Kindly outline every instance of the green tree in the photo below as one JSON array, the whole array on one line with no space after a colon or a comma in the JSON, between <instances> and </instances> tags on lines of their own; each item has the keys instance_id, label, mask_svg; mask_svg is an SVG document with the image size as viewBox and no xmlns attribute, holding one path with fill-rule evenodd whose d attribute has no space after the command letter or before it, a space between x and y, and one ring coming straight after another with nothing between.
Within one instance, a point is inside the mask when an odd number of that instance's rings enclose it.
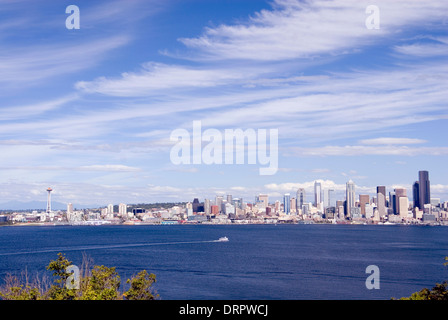
<instances>
[{"instance_id":1,"label":"green tree","mask_svg":"<svg viewBox=\"0 0 448 320\"><path fill-rule=\"evenodd\" d=\"M114 266L110 268L103 266L94 266L92 273L90 277L84 278L85 286L85 290L79 299L86 300L117 300L119 297L120 277L116 271Z\"/></svg>"},{"instance_id":2,"label":"green tree","mask_svg":"<svg viewBox=\"0 0 448 320\"><path fill-rule=\"evenodd\" d=\"M154 294L152 290L152 286L156 281L156 277L153 273L149 274L146 270L142 270L137 276L127 280L127 283L130 283L130 289L123 294L124 299L129 300L154 300L159 296Z\"/></svg>"},{"instance_id":3,"label":"green tree","mask_svg":"<svg viewBox=\"0 0 448 320\"><path fill-rule=\"evenodd\" d=\"M89 270L89 262L86 258L81 269L84 271L79 273L79 286L68 286L67 284L70 280L71 273L67 271L67 267L71 266L72 262L67 259L61 252L56 260L52 260L46 268L48 271L52 271L53 282L47 282L46 278L40 279L38 276L33 283L29 283L27 274L21 279L15 276L9 275L5 278L5 285L0 287L0 298L7 300L153 300L159 297L153 293L152 285L156 282L156 276L144 270L138 273L137 276L127 279L126 283L130 285L130 289L123 293L120 290L121 279L114 267L96 266Z\"/></svg>"},{"instance_id":4,"label":"green tree","mask_svg":"<svg viewBox=\"0 0 448 320\"><path fill-rule=\"evenodd\" d=\"M47 293L49 300L72 300L76 298L76 289L70 289L66 287L67 280L71 274L66 271L68 266L72 265L72 262L67 259L62 253L58 253L58 258L50 262L46 269L53 272L53 276L56 277L53 284L50 288Z\"/></svg>"}]
</instances>

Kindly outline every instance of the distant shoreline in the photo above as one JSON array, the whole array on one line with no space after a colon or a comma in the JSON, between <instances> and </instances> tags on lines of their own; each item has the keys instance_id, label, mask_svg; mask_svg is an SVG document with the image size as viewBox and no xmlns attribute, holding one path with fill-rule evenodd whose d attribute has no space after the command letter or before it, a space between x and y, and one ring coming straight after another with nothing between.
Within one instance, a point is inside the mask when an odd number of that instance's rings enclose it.
<instances>
[{"instance_id":1,"label":"distant shoreline","mask_svg":"<svg viewBox=\"0 0 448 320\"><path fill-rule=\"evenodd\" d=\"M52 227L71 226L76 227L80 226L85 227L117 226L186 226L197 225L206 226L211 225L216 226L233 225L231 226L252 225L273 225L277 226L286 225L339 225L362 226L417 226L421 227L428 226L434 227L435 226L448 226L447 224L439 224L441 223L433 224L428 223L426 224L416 224L394 223L349 223L351 222L343 223L178 223L174 224L144 223L125 224L127 223L113 223L91 224L87 223L83 224L57 223L49 222L32 222L28 223L24 223L8 224L0 225L0 227Z\"/></svg>"}]
</instances>

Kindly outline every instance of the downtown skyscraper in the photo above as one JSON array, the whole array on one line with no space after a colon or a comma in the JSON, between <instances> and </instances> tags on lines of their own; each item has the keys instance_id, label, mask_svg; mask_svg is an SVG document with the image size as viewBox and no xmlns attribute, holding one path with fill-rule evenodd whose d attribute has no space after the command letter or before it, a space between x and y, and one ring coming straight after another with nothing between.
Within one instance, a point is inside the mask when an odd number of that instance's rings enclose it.
<instances>
[{"instance_id":1,"label":"downtown skyscraper","mask_svg":"<svg viewBox=\"0 0 448 320\"><path fill-rule=\"evenodd\" d=\"M350 217L351 215L351 209L355 207L355 186L354 182L350 179L346 184L346 215Z\"/></svg>"},{"instance_id":2,"label":"downtown skyscraper","mask_svg":"<svg viewBox=\"0 0 448 320\"><path fill-rule=\"evenodd\" d=\"M283 202L284 212L289 215L290 213L290 194L288 193L286 193L283 198Z\"/></svg>"},{"instance_id":3,"label":"downtown skyscraper","mask_svg":"<svg viewBox=\"0 0 448 320\"><path fill-rule=\"evenodd\" d=\"M419 201L418 206L420 210L424 209L424 205L430 203L430 186L429 175L428 171L419 171L418 197Z\"/></svg>"},{"instance_id":4,"label":"downtown skyscraper","mask_svg":"<svg viewBox=\"0 0 448 320\"><path fill-rule=\"evenodd\" d=\"M306 195L305 190L304 188L300 188L297 190L296 197L296 209L302 209L302 208L306 201Z\"/></svg>"},{"instance_id":5,"label":"downtown skyscraper","mask_svg":"<svg viewBox=\"0 0 448 320\"><path fill-rule=\"evenodd\" d=\"M377 186L377 206L379 214L379 216L384 216L386 213L386 187L384 186Z\"/></svg>"},{"instance_id":6,"label":"downtown skyscraper","mask_svg":"<svg viewBox=\"0 0 448 320\"><path fill-rule=\"evenodd\" d=\"M320 182L315 181L314 186L314 195L315 199L314 204L317 208L318 207L322 201L322 187Z\"/></svg>"}]
</instances>

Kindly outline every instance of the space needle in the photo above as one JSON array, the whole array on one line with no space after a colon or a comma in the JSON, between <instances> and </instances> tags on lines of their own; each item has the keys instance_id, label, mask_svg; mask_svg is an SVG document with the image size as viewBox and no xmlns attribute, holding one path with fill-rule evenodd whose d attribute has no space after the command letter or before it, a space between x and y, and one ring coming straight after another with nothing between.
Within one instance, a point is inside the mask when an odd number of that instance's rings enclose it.
<instances>
[{"instance_id":1,"label":"space needle","mask_svg":"<svg viewBox=\"0 0 448 320\"><path fill-rule=\"evenodd\" d=\"M50 187L49 187L45 190L48 192L47 201L47 206L46 213L49 214L51 213L51 192L54 190Z\"/></svg>"}]
</instances>

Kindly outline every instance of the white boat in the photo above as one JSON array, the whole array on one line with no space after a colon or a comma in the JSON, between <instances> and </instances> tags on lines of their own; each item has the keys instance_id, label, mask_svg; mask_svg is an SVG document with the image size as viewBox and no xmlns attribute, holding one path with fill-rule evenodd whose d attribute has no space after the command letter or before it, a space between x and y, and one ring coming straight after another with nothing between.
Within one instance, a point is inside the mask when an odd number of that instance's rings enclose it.
<instances>
[{"instance_id":1,"label":"white boat","mask_svg":"<svg viewBox=\"0 0 448 320\"><path fill-rule=\"evenodd\" d=\"M226 237L221 237L217 240L220 242L226 242L230 240Z\"/></svg>"}]
</instances>

